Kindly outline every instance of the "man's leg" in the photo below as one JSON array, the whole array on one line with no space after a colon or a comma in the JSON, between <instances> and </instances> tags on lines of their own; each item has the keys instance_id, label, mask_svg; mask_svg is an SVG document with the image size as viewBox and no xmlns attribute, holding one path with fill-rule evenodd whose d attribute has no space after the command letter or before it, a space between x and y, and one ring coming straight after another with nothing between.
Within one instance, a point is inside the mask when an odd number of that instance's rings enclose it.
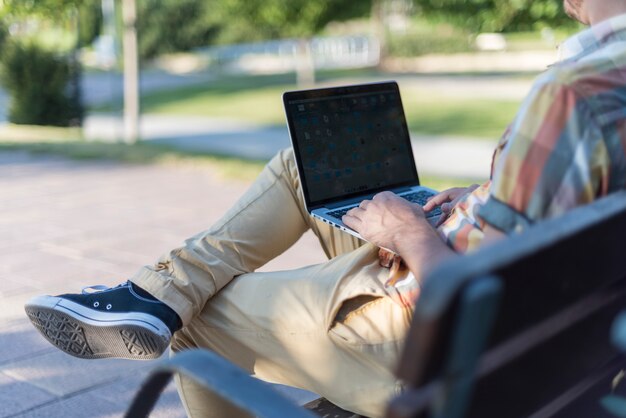
<instances>
[{"instance_id":1,"label":"man's leg","mask_svg":"<svg viewBox=\"0 0 626 418\"><path fill-rule=\"evenodd\" d=\"M172 341L173 352L200 346L214 351L262 379L310 390L349 410L372 417L380 416L387 401L399 388L393 373L411 318L411 310L394 303L386 292L383 284L389 271L379 266L376 247L366 245L355 251L339 256L328 262L291 271L245 274L236 278L209 301L199 315L176 334ZM178 378L179 391L189 414L194 417L222 417L241 416L237 410L218 400L190 380Z\"/></svg>"},{"instance_id":2,"label":"man's leg","mask_svg":"<svg viewBox=\"0 0 626 418\"><path fill-rule=\"evenodd\" d=\"M185 325L202 310L206 302L235 277L254 271L288 249L310 228L318 237L325 253L330 258L359 247L364 242L314 219L307 213L302 197L293 152L289 149L281 152L270 161L268 165L249 189L222 218L207 230L187 240L184 246L174 250L159 260L155 265L143 268L130 280L176 311Z\"/></svg>"},{"instance_id":3,"label":"man's leg","mask_svg":"<svg viewBox=\"0 0 626 418\"><path fill-rule=\"evenodd\" d=\"M312 219L305 210L296 167L291 149L280 153L271 161L251 187L227 213L210 229L187 240L184 246L163 257L153 266L144 267L130 280L135 283L88 294L68 294L57 297L43 296L33 299L25 306L30 318L48 340L69 354L85 358L119 357L148 359L156 357L164 350L173 332L200 312L207 300L237 276L253 271L289 248L310 227L317 234L325 252L330 257L356 248L362 244L359 240Z\"/></svg>"}]
</instances>

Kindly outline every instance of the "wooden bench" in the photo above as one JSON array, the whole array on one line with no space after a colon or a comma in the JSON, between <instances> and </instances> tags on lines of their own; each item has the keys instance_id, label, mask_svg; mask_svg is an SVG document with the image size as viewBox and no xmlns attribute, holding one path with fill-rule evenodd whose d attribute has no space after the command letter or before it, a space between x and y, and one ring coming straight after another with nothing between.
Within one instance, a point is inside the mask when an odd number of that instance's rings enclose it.
<instances>
[{"instance_id":1,"label":"wooden bench","mask_svg":"<svg viewBox=\"0 0 626 418\"><path fill-rule=\"evenodd\" d=\"M442 417L450 418L461 417L597 417L610 416L599 401L611 393L626 393L626 382L620 385L620 371L626 368L626 358L611 342L611 326L618 313L626 308L626 192L619 192L553 220L542 222L524 233L441 266L428 277L423 288L397 374L406 383L407 391L389 403L387 418ZM254 415L264 417L312 417L312 413L287 401L262 382L250 378L242 371L211 353L194 350L180 354L158 367L136 397L127 416L146 416L173 372L185 373Z\"/></svg>"}]
</instances>

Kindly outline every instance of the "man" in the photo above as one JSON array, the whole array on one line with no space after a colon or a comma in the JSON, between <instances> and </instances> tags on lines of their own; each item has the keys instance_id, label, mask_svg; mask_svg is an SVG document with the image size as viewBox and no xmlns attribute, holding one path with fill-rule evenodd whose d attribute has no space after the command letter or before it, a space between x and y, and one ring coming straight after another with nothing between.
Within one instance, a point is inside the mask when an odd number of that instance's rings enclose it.
<instances>
[{"instance_id":1,"label":"man","mask_svg":"<svg viewBox=\"0 0 626 418\"><path fill-rule=\"evenodd\" d=\"M84 294L36 297L25 306L33 322L49 340L68 353L86 358L118 357L131 358L153 358L161 354L170 340L173 352L196 346L211 349L261 378L314 391L345 408L371 417L380 416L388 399L401 389L392 372L400 352L421 282L428 271L446 259L522 230L542 219L556 216L626 186L626 0L565 0L567 14L594 27L567 41L564 48L572 54L538 78L515 120L501 140L494 155L491 180L479 187L451 189L435 196L423 209L385 191L349 212L343 220L371 243L366 244L307 216L291 151L284 151L272 160L250 189L220 221L159 260L154 266L144 267L128 282L111 289L94 288ZM309 228L315 232L330 261L296 270L271 273L253 273L256 269L288 248ZM176 383L188 413L193 416L237 417L237 411L207 394L184 378ZM403 259L411 272L403 276L380 265L377 246L391 249ZM424 212L443 202L445 211L437 230L424 219Z\"/></svg>"}]
</instances>

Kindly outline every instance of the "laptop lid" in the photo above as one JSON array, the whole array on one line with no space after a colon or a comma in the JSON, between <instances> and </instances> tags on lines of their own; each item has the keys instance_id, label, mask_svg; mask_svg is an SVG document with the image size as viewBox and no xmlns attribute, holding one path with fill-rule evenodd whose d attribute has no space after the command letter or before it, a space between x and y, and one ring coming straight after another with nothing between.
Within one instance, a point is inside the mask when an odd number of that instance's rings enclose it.
<instances>
[{"instance_id":1,"label":"laptop lid","mask_svg":"<svg viewBox=\"0 0 626 418\"><path fill-rule=\"evenodd\" d=\"M384 82L368 84L286 92L283 97L289 130L308 211L323 206L329 206L342 201L387 190L419 185L419 181L404 112L397 82Z\"/></svg>"}]
</instances>

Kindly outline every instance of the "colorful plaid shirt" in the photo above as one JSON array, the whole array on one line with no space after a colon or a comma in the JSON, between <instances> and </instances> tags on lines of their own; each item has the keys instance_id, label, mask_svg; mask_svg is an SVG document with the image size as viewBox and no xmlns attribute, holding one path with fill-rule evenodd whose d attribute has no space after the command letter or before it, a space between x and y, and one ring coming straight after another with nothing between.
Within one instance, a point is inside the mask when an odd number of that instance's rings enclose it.
<instances>
[{"instance_id":1,"label":"colorful plaid shirt","mask_svg":"<svg viewBox=\"0 0 626 418\"><path fill-rule=\"evenodd\" d=\"M560 48L562 60L552 66L537 79L514 120L500 140L494 153L490 180L462 198L438 230L449 246L459 252L476 250L482 243L486 224L508 234L521 232L537 221L558 216L573 208L590 202L613 191L626 188L626 14L597 24L569 39ZM404 276L389 281L394 287L393 292L403 304L413 304L419 293L417 283Z\"/></svg>"},{"instance_id":2,"label":"colorful plaid shirt","mask_svg":"<svg viewBox=\"0 0 626 418\"><path fill-rule=\"evenodd\" d=\"M577 206L588 203L615 190L626 188L626 14L595 25L571 38L562 45L560 53L569 55L551 67L537 79L514 120L501 139L494 154L491 180L467 196L457 205L452 215L440 228L440 232L454 249L463 252L480 247L486 223L506 233L520 232L537 221L557 216Z\"/></svg>"}]
</instances>

